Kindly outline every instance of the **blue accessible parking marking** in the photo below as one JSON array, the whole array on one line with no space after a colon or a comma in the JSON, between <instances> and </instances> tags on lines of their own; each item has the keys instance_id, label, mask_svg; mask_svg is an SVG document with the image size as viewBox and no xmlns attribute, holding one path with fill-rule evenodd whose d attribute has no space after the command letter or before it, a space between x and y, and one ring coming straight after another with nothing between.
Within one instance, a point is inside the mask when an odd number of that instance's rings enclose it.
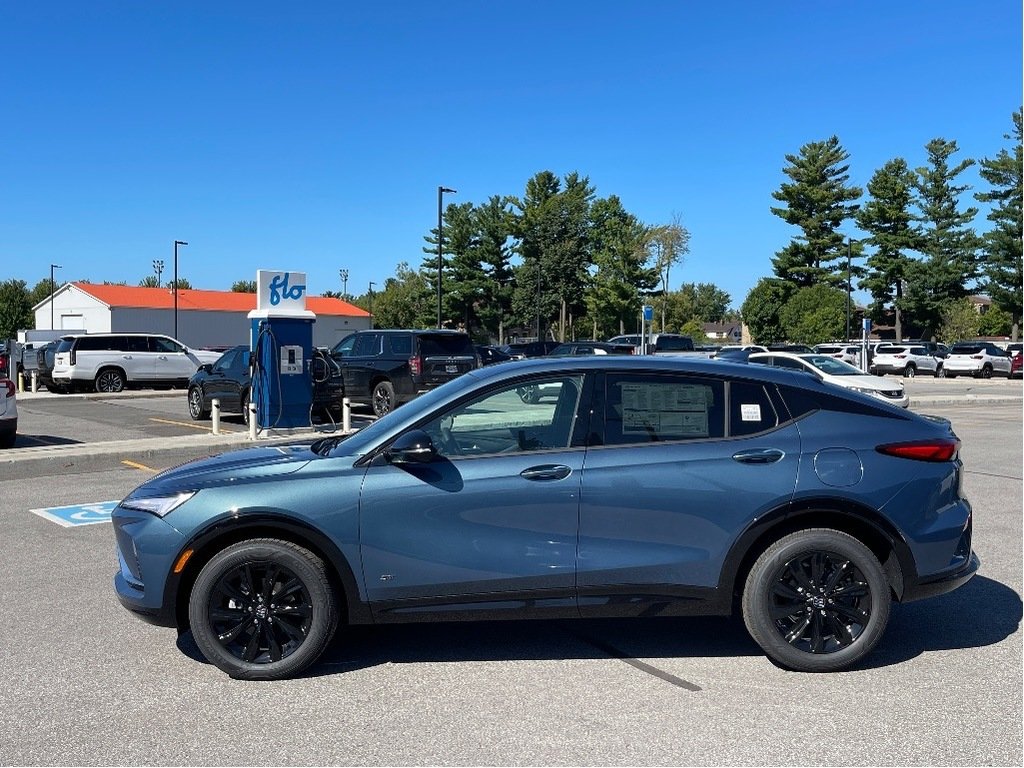
<instances>
[{"instance_id":1,"label":"blue accessible parking marking","mask_svg":"<svg viewBox=\"0 0 1024 768\"><path fill-rule=\"evenodd\" d=\"M120 501L107 501L58 507L35 509L29 511L64 527L70 527L103 523L109 523L111 519L111 513Z\"/></svg>"}]
</instances>

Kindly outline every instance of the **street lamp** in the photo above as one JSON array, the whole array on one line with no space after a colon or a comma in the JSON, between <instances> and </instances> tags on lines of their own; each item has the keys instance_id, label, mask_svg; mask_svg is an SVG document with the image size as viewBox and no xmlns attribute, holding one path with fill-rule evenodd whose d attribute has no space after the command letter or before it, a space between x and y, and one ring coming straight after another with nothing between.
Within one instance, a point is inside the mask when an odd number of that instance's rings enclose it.
<instances>
[{"instance_id":1,"label":"street lamp","mask_svg":"<svg viewBox=\"0 0 1024 768\"><path fill-rule=\"evenodd\" d=\"M51 330L54 330L54 295L55 291L54 270L62 268L61 265L50 264L50 285L51 289L50 294L51 316Z\"/></svg>"},{"instance_id":2,"label":"street lamp","mask_svg":"<svg viewBox=\"0 0 1024 768\"><path fill-rule=\"evenodd\" d=\"M438 251L437 276L437 327L439 330L442 326L442 277L443 263L442 259L443 249L443 244L442 227L443 223L442 214L442 198L444 193L456 193L456 190L448 188L442 186L438 186L438 202L437 206L438 216L438 226L437 230L438 240L437 247Z\"/></svg>"},{"instance_id":3,"label":"street lamp","mask_svg":"<svg viewBox=\"0 0 1024 768\"><path fill-rule=\"evenodd\" d=\"M373 306L373 288L375 284L374 280L369 282L368 299L368 312L370 316L369 320L371 330L374 326L373 313L372 314Z\"/></svg>"},{"instance_id":4,"label":"street lamp","mask_svg":"<svg viewBox=\"0 0 1024 768\"><path fill-rule=\"evenodd\" d=\"M164 266L164 260L153 260L152 264L157 277L157 288L161 287L161 277Z\"/></svg>"},{"instance_id":5,"label":"street lamp","mask_svg":"<svg viewBox=\"0 0 1024 768\"><path fill-rule=\"evenodd\" d=\"M339 269L339 275L343 285L342 299L347 300L347 281L349 277L349 269Z\"/></svg>"},{"instance_id":6,"label":"street lamp","mask_svg":"<svg viewBox=\"0 0 1024 768\"><path fill-rule=\"evenodd\" d=\"M174 338L178 340L178 249L179 246L187 246L188 242L175 240L174 243L174 283L173 287L174 303Z\"/></svg>"}]
</instances>

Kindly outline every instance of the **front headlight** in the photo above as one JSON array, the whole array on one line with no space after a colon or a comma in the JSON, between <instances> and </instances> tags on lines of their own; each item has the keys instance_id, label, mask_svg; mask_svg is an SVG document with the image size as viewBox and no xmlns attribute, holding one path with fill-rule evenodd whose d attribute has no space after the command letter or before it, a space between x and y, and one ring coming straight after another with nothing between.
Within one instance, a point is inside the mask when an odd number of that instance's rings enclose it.
<instances>
[{"instance_id":1,"label":"front headlight","mask_svg":"<svg viewBox=\"0 0 1024 768\"><path fill-rule=\"evenodd\" d=\"M181 493L171 496L126 499L120 503L121 508L148 512L163 517L193 497L196 491Z\"/></svg>"},{"instance_id":2,"label":"front headlight","mask_svg":"<svg viewBox=\"0 0 1024 768\"><path fill-rule=\"evenodd\" d=\"M880 393L876 390L870 388L854 387L850 387L851 390L854 391L870 395L879 395Z\"/></svg>"}]
</instances>

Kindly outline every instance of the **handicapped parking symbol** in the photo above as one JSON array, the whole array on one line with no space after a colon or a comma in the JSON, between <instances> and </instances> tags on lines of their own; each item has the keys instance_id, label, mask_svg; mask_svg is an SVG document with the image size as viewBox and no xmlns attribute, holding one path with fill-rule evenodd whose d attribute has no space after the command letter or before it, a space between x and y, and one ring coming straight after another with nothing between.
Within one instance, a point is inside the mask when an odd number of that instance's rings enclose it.
<instances>
[{"instance_id":1,"label":"handicapped parking symbol","mask_svg":"<svg viewBox=\"0 0 1024 768\"><path fill-rule=\"evenodd\" d=\"M88 503L58 507L34 509L29 511L64 527L71 527L104 523L110 522L112 512L119 502L115 501L107 501L103 502Z\"/></svg>"}]
</instances>

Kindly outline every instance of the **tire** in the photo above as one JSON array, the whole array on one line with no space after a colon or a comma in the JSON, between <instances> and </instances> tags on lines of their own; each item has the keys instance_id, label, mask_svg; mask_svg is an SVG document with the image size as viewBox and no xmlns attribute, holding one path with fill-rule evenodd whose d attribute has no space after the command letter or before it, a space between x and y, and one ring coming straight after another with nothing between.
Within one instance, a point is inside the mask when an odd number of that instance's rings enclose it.
<instances>
[{"instance_id":1,"label":"tire","mask_svg":"<svg viewBox=\"0 0 1024 768\"><path fill-rule=\"evenodd\" d=\"M888 620L891 603L890 587L878 559L863 543L846 533L829 529L808 529L785 536L767 548L756 561L747 578L742 598L742 612L748 631L770 659L789 670L811 672L831 672L848 668L869 653L881 638Z\"/></svg>"},{"instance_id":2,"label":"tire","mask_svg":"<svg viewBox=\"0 0 1024 768\"><path fill-rule=\"evenodd\" d=\"M243 423L248 427L249 426L250 416L249 406L250 402L250 390L246 390L242 393L241 402L241 406L243 419ZM257 422L258 424L258 417Z\"/></svg>"},{"instance_id":3,"label":"tire","mask_svg":"<svg viewBox=\"0 0 1024 768\"><path fill-rule=\"evenodd\" d=\"M916 367L912 364L908 364L905 368L903 373L905 378L914 378L916 375Z\"/></svg>"},{"instance_id":4,"label":"tire","mask_svg":"<svg viewBox=\"0 0 1024 768\"><path fill-rule=\"evenodd\" d=\"M200 387L194 386L188 390L187 397L189 414L192 419L197 421L209 418L211 413L210 409L204 407L204 393Z\"/></svg>"},{"instance_id":5,"label":"tire","mask_svg":"<svg viewBox=\"0 0 1024 768\"><path fill-rule=\"evenodd\" d=\"M526 404L537 404L540 400L540 391L538 386L534 385L525 385L516 389L521 400Z\"/></svg>"},{"instance_id":6,"label":"tire","mask_svg":"<svg viewBox=\"0 0 1024 768\"><path fill-rule=\"evenodd\" d=\"M395 399L394 388L390 381L382 380L374 385L371 397L371 403L374 414L379 418L385 415L393 410L395 406Z\"/></svg>"},{"instance_id":7,"label":"tire","mask_svg":"<svg viewBox=\"0 0 1024 768\"><path fill-rule=\"evenodd\" d=\"M12 430L0 434L0 449L9 449L14 447L17 437L16 423L15 428Z\"/></svg>"},{"instance_id":8,"label":"tire","mask_svg":"<svg viewBox=\"0 0 1024 768\"><path fill-rule=\"evenodd\" d=\"M333 591L323 562L310 551L293 543L274 539L252 539L229 546L215 555L201 570L189 598L189 618L194 639L207 660L235 679L272 680L294 676L316 661L331 640L338 622L338 612Z\"/></svg>"},{"instance_id":9,"label":"tire","mask_svg":"<svg viewBox=\"0 0 1024 768\"><path fill-rule=\"evenodd\" d=\"M946 378L947 374L945 369L942 365L938 365L935 370L934 375L935 378Z\"/></svg>"},{"instance_id":10,"label":"tire","mask_svg":"<svg viewBox=\"0 0 1024 768\"><path fill-rule=\"evenodd\" d=\"M992 369L991 365L987 364L983 366L979 376L984 379L990 379L992 376Z\"/></svg>"},{"instance_id":11,"label":"tire","mask_svg":"<svg viewBox=\"0 0 1024 768\"><path fill-rule=\"evenodd\" d=\"M949 372L945 372L945 378L951 379L955 379L957 376L957 374Z\"/></svg>"},{"instance_id":12,"label":"tire","mask_svg":"<svg viewBox=\"0 0 1024 768\"><path fill-rule=\"evenodd\" d=\"M114 368L106 368L99 371L94 381L95 390L98 392L109 393L115 393L123 391L126 385L126 381L124 373L120 369Z\"/></svg>"}]
</instances>

